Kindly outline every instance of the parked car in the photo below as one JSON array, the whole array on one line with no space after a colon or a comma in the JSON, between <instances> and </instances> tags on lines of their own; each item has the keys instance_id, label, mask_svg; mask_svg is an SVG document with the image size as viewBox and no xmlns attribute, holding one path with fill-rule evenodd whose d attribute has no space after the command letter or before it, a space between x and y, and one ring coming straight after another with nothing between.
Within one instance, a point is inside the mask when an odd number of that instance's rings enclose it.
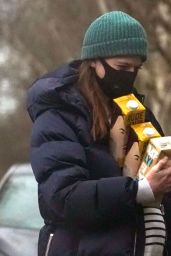
<instances>
[{"instance_id":1,"label":"parked car","mask_svg":"<svg viewBox=\"0 0 171 256\"><path fill-rule=\"evenodd\" d=\"M18 164L11 167L0 181L0 256L37 256L37 245L39 230L43 225L43 221L40 215L38 207L37 189L37 185L32 172L31 165L29 164Z\"/></svg>"}]
</instances>

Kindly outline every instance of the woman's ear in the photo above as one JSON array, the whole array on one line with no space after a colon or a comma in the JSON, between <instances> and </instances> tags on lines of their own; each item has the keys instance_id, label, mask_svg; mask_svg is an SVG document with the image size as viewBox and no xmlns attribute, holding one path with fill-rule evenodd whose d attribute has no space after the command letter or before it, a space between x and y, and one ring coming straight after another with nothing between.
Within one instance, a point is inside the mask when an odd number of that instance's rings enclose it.
<instances>
[{"instance_id":1,"label":"woman's ear","mask_svg":"<svg viewBox=\"0 0 171 256\"><path fill-rule=\"evenodd\" d=\"M91 62L90 65L90 66L94 68L97 75L98 76L101 78L103 78L105 76L105 72L104 68L102 64L99 60L95 60Z\"/></svg>"},{"instance_id":2,"label":"woman's ear","mask_svg":"<svg viewBox=\"0 0 171 256\"><path fill-rule=\"evenodd\" d=\"M90 64L91 67L95 68L96 66L96 61L92 61Z\"/></svg>"}]
</instances>

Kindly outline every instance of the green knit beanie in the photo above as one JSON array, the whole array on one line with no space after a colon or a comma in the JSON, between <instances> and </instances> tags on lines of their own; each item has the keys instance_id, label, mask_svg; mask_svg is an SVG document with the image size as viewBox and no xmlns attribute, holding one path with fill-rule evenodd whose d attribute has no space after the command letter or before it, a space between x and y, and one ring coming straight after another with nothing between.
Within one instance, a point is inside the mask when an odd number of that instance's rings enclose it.
<instances>
[{"instance_id":1,"label":"green knit beanie","mask_svg":"<svg viewBox=\"0 0 171 256\"><path fill-rule=\"evenodd\" d=\"M88 59L93 59L101 57L110 57L126 55L136 55L142 57L143 60L145 60L147 56L147 36L145 31L143 27L137 20L125 13L120 11L113 11L103 15L98 18L93 22L91 24L87 30L84 37L81 55L81 60Z\"/></svg>"}]
</instances>

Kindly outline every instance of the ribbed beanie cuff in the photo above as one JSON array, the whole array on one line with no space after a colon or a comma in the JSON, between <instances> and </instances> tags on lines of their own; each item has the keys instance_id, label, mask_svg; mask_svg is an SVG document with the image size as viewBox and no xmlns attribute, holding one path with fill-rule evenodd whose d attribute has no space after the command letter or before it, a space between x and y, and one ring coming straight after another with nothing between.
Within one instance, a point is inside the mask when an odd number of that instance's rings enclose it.
<instances>
[{"instance_id":1,"label":"ribbed beanie cuff","mask_svg":"<svg viewBox=\"0 0 171 256\"><path fill-rule=\"evenodd\" d=\"M84 38L81 55L81 59L93 59L101 57L109 57L121 55L137 55L143 58L141 59L146 59L147 55L147 37L144 29L138 21L127 14L120 11L114 11L105 14L96 19L88 28Z\"/></svg>"}]
</instances>

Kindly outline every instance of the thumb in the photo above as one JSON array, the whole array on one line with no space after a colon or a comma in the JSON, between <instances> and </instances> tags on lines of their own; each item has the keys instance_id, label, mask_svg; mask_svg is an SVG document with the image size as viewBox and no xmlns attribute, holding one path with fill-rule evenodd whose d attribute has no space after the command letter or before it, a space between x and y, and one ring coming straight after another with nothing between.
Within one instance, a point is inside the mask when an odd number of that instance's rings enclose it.
<instances>
[{"instance_id":1,"label":"thumb","mask_svg":"<svg viewBox=\"0 0 171 256\"><path fill-rule=\"evenodd\" d=\"M164 167L168 160L168 158L166 155L165 157L159 160L157 164L152 167L152 171L154 172L158 172Z\"/></svg>"}]
</instances>

